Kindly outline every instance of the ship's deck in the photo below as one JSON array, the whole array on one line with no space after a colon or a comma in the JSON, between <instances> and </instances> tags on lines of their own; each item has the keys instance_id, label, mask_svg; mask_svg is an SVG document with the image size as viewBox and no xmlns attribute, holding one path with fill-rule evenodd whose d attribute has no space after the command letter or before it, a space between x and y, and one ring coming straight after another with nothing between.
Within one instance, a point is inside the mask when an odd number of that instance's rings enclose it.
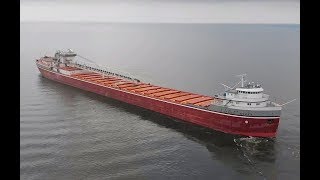
<instances>
[{"instance_id":1,"label":"ship's deck","mask_svg":"<svg viewBox=\"0 0 320 180\"><path fill-rule=\"evenodd\" d=\"M76 78L80 80L84 80L105 86L119 89L133 93L145 96L181 104L188 104L202 107L206 107L213 103L214 99L213 97L201 95L193 93L181 91L177 90L153 85L141 82L137 82L131 81L127 79L116 76L106 75L102 76L102 73L92 72L85 73L78 73L70 75L71 77ZM47 65L53 61L52 57L47 57L39 59L39 63ZM69 66L67 67L59 67L59 68L67 71L71 71L82 70L81 68Z\"/></svg>"},{"instance_id":2,"label":"ship's deck","mask_svg":"<svg viewBox=\"0 0 320 180\"><path fill-rule=\"evenodd\" d=\"M72 77L80 80L84 80L92 82L103 85L103 86L116 88L133 93L142 95L154 98L177 103L182 104L189 104L197 106L205 107L210 105L213 101L213 97L206 96L187 92L177 90L153 85L145 83L139 82L140 83L130 81L122 78L112 76L104 75L104 78L101 74L93 72L89 72L91 73L75 74L71 75Z\"/></svg>"}]
</instances>

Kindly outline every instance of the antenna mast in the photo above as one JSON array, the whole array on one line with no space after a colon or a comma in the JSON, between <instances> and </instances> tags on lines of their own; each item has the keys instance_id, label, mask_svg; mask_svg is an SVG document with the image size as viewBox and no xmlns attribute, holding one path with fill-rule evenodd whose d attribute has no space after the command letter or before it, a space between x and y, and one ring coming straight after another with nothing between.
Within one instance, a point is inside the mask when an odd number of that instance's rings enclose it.
<instances>
[{"instance_id":1,"label":"antenna mast","mask_svg":"<svg viewBox=\"0 0 320 180\"><path fill-rule=\"evenodd\" d=\"M244 87L244 81L245 83L244 76L245 78L246 74L240 74L242 75L238 75L236 76L241 77L241 87Z\"/></svg>"}]
</instances>

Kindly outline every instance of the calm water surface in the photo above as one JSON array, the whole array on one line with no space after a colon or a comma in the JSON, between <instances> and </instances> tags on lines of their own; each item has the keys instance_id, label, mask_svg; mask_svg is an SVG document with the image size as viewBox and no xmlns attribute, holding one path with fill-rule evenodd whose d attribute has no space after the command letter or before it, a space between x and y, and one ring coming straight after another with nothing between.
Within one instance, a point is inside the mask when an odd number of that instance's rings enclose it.
<instances>
[{"instance_id":1,"label":"calm water surface","mask_svg":"<svg viewBox=\"0 0 320 180\"><path fill-rule=\"evenodd\" d=\"M300 54L300 26L290 25L260 25L158 24L140 24L48 23L21 23L20 92L20 160L20 179L202 179L299 179L300 173L300 76L299 64ZM249 80L259 82L280 104L295 97L299 99L283 109L277 139L246 138L229 135L194 126L136 107L48 80L41 76L34 63L35 59L45 54L52 55L56 50L70 48L82 55L102 64L126 71L145 81L164 86L211 96L224 90L220 83L232 85L239 81L234 75L247 73Z\"/></svg>"}]
</instances>

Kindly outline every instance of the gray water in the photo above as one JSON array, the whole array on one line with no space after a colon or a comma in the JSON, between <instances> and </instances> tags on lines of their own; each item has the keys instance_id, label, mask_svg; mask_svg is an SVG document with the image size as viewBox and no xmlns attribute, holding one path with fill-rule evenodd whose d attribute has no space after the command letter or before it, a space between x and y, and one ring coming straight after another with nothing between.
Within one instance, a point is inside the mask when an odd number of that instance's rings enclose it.
<instances>
[{"instance_id":1,"label":"gray water","mask_svg":"<svg viewBox=\"0 0 320 180\"><path fill-rule=\"evenodd\" d=\"M183 24L152 24L36 23L21 23L20 39L20 99L20 174L21 179L195 179L300 179L300 63L300 25ZM220 83L235 85L238 81L237 74L247 73L249 80L261 83L266 92L274 97L277 102L283 103L294 98L299 99L283 108L278 134L275 139L247 138L229 135L184 123L143 109L45 79L40 74L35 65L35 59L46 54L52 56L55 50L71 48L76 52L101 64L129 72L134 76L157 85L208 95L212 95L224 90Z\"/></svg>"}]
</instances>

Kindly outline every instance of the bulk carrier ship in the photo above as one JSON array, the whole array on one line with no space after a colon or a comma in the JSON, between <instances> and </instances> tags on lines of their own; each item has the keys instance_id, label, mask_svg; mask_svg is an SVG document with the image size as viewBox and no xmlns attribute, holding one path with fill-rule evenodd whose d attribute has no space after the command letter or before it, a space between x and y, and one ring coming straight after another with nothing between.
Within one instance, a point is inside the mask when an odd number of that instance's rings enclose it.
<instances>
[{"instance_id":1,"label":"bulk carrier ship","mask_svg":"<svg viewBox=\"0 0 320 180\"><path fill-rule=\"evenodd\" d=\"M80 62L75 60L75 57L83 57L75 53L70 49L67 51L57 51L53 57L45 56L36 60L36 64L42 75L46 78L87 91L91 92L160 113L174 118L226 133L237 135L257 137L275 137L277 132L280 119L281 109L281 105L269 100L269 95L263 93L263 89L259 84L251 83L246 83L245 75L240 75L241 81L233 87L226 86L226 92L212 96L207 96L154 85L139 80L130 76L124 75L99 66Z\"/></svg>"}]
</instances>

